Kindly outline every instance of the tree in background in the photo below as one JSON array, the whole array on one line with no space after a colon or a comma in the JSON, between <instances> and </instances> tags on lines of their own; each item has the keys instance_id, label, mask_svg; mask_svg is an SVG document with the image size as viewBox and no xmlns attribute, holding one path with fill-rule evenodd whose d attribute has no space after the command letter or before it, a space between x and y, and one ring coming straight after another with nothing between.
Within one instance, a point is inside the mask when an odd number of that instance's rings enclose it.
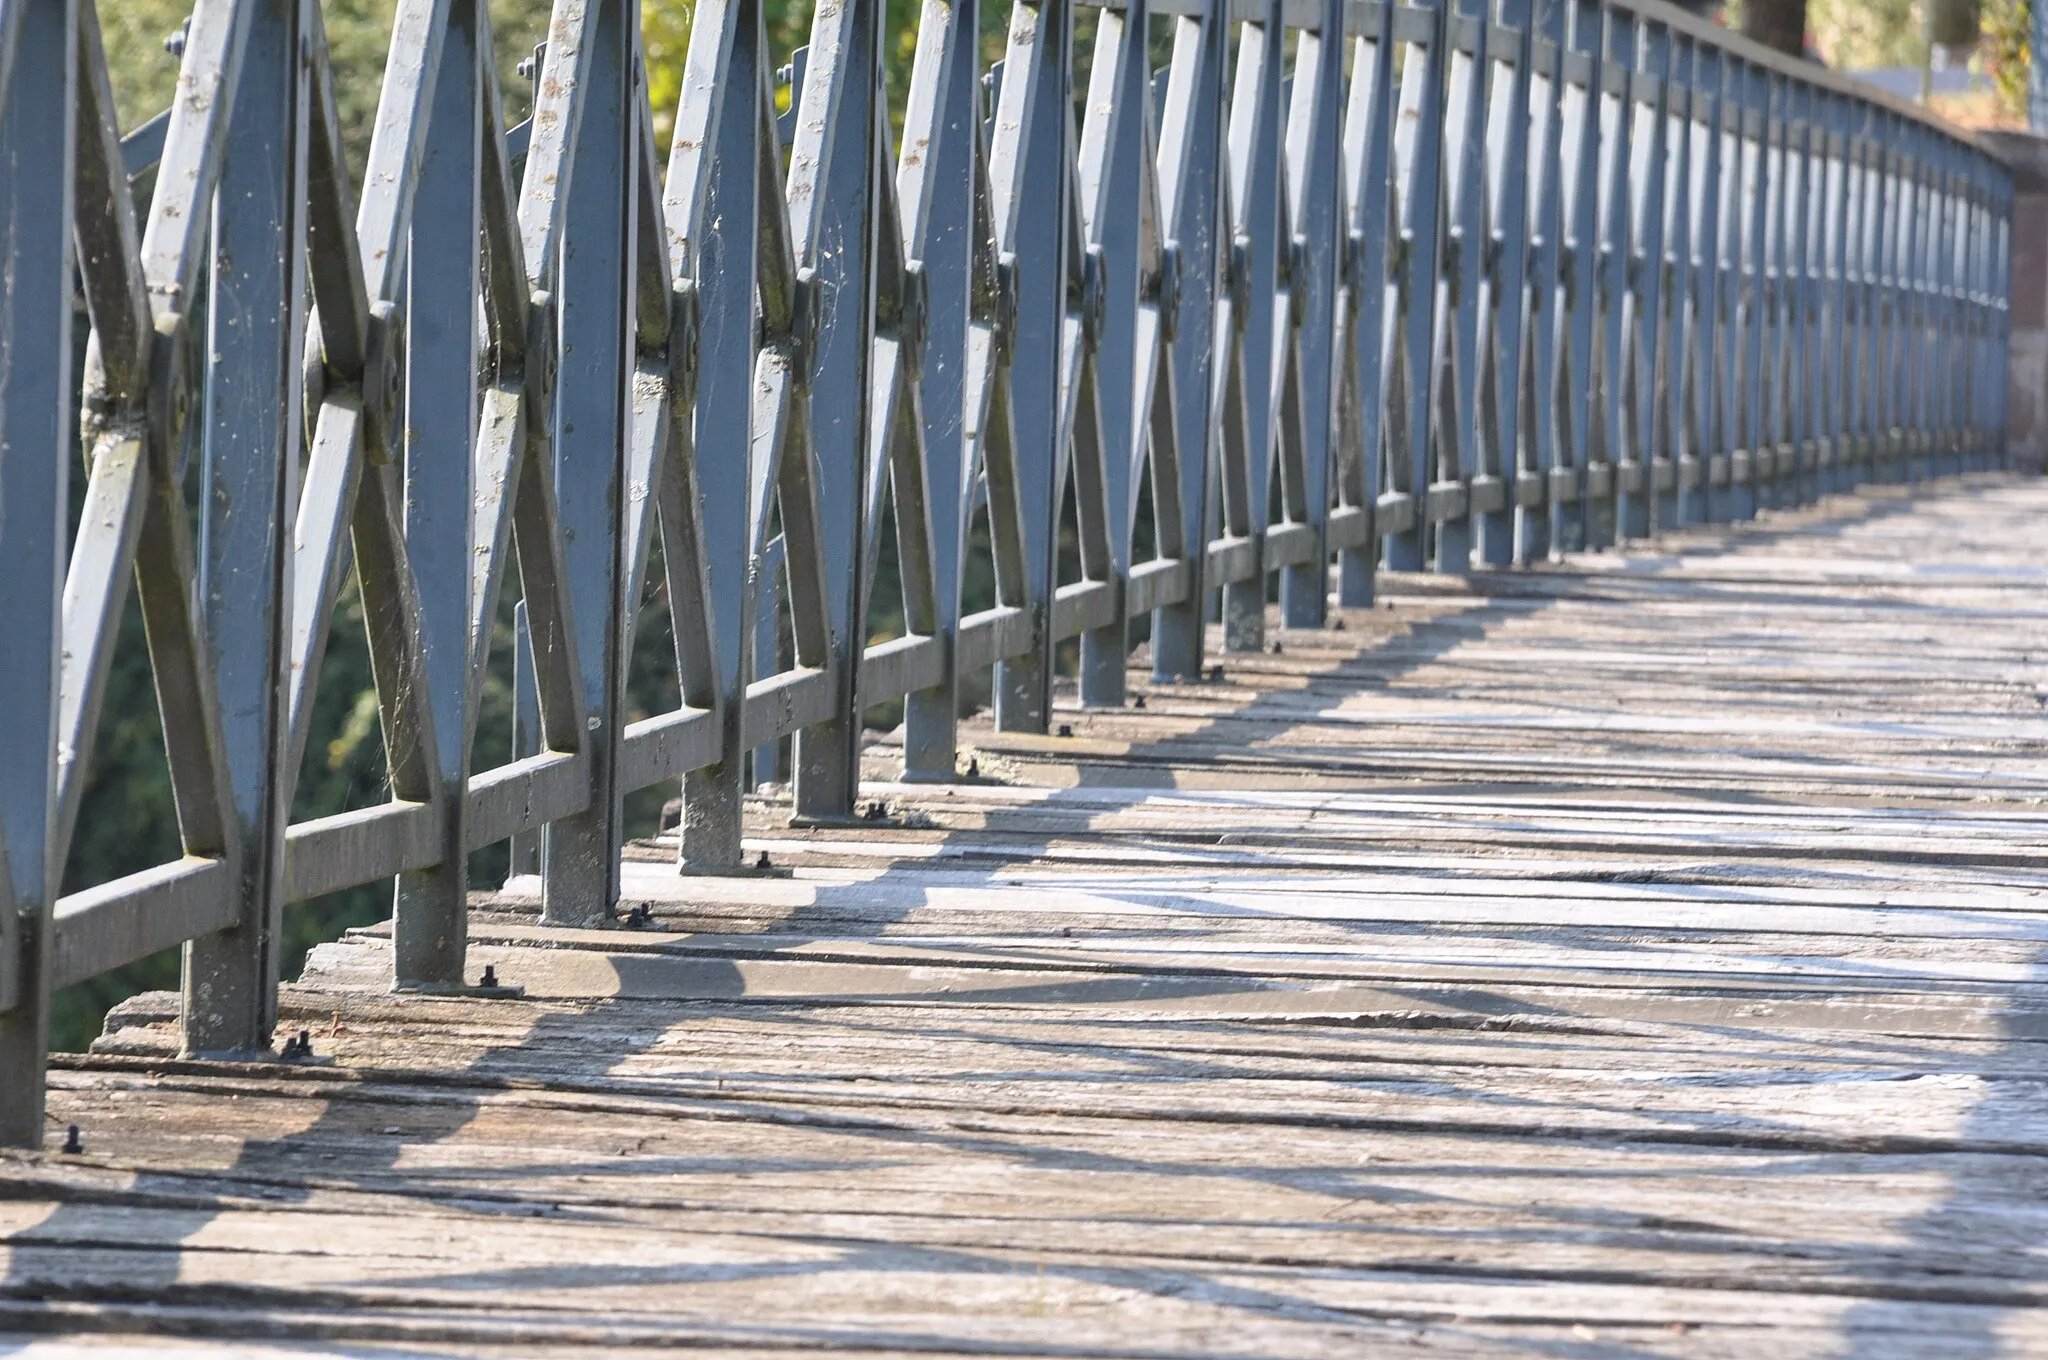
<instances>
[{"instance_id":1,"label":"tree in background","mask_svg":"<svg viewBox=\"0 0 2048 1360\"><path fill-rule=\"evenodd\" d=\"M1806 50L1807 20L1807 0L1745 0L1741 7L1740 30L1748 37L1764 45L1796 57L1803 56Z\"/></svg>"},{"instance_id":2,"label":"tree in background","mask_svg":"<svg viewBox=\"0 0 2048 1360\"><path fill-rule=\"evenodd\" d=\"M1721 9L1721 21L1755 38L1754 23L1790 21L1753 18L1761 8L1802 9L1809 54L1833 68L1851 72L1879 69L1917 70L1926 53L1927 0L1806 0L1803 5L1787 4L1785 0L1732 0ZM2030 58L2031 0L1980 0L1980 34L1971 63L1990 83L1990 91L1935 97L1934 110L1952 120L1971 127L2025 127Z\"/></svg>"},{"instance_id":3,"label":"tree in background","mask_svg":"<svg viewBox=\"0 0 2048 1360\"><path fill-rule=\"evenodd\" d=\"M2001 121L2026 126L2031 57L2032 0L1983 0L1982 29L1977 58L1983 70L1992 80Z\"/></svg>"}]
</instances>

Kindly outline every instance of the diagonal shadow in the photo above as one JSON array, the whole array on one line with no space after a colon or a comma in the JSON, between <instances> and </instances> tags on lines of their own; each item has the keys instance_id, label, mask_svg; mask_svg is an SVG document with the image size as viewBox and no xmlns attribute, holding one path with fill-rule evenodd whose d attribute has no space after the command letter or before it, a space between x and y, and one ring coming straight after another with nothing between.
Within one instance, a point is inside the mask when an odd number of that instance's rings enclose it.
<instances>
[{"instance_id":1,"label":"diagonal shadow","mask_svg":"<svg viewBox=\"0 0 2048 1360\"><path fill-rule=\"evenodd\" d=\"M449 1082L435 1102L406 1107L404 1134L365 1140L367 1125L386 1116L355 1098L333 1098L305 1131L290 1137L247 1141L223 1181L261 1181L271 1202L308 1198L303 1150L324 1141L365 1149L354 1163L321 1179L369 1191L385 1190L402 1175L408 1149L453 1138L476 1117L481 1098ZM841 1015L820 1018L807 1008L767 1002L726 1003L717 1011L681 1004L663 1007L628 1000L547 1014L516 1043L489 1049L469 1071L485 1084L557 1070L562 1052L573 1050L585 1071L600 1075L650 1048L687 1014L740 1014L845 1030L861 1023ZM1444 1195L1403 1189L1387 1171L1362 1179L1348 1167L1299 1167L1181 1162L1157 1155L1038 1146L951 1129L898 1127L876 1130L867 1137L969 1153L997 1152L1040 1168L1083 1169L1188 1177L1234 1176L1277 1186L1328 1185L1345 1176L1361 1196L1418 1204ZM1954 1153L1953 1195L1906 1230L1919 1253L1936 1256L1982 1234L1983 1204L2013 1182L2014 1169L2008 1154ZM1175 1273L1063 1262L1051 1268L1075 1279L1171 1293L1194 1288L1250 1312L1351 1320L1352 1313L1314 1307L1283 1291L1221 1285L1192 1268ZM1483 606L1448 625L1429 624L1378 659L1348 659L1333 665L1319 683L1355 686L1361 673L1404 674L1461 645L1513 611ZM928 1037L998 1045L1018 1057L1016 1069L966 1072L960 1080L1014 1080L1022 1073L1058 1072L1075 1051L1073 1045L1012 1035L995 1040L988 1029L930 1019L919 1032ZM897 1270L913 1258L929 1269L985 1270L1002 1264L987 1254L853 1240L829 1264L808 1263L803 1269L871 1270L880 1261ZM192 1176L142 1172L132 1193L186 1199L158 1236L186 1243L232 1204L233 1189L196 1192ZM184 1262L182 1245L123 1256L122 1298L176 1291ZM58 1252L39 1249L12 1252L0 1297L36 1299L65 1280ZM1126 1050L1136 1074L1191 1081L1227 1082L1240 1073L1230 1060ZM1967 1123L1965 1141L1997 1142L1991 1135L2029 1112L2017 1083L1996 1083ZM83 1245L104 1239L104 1217L84 1203L64 1206L37 1228L35 1239ZM513 1291L530 1282L516 1270L425 1273L407 1282L415 1287ZM1792 1244L1802 1252L1866 1274L1877 1287L1888 1280L1863 1248L1817 1240ZM1585 1226L1585 1214L1553 1212L1554 1233L1540 1227L1517 1230L1516 1239L1534 1248L1566 1240ZM1177 734L1153 744L1153 754L1162 765L1232 720L1226 712L1192 733ZM1978 1328L1960 1337L1958 1355L1997 1354L1998 1311L1988 1310ZM1468 989L1459 1002L1479 1013L1527 1013L1527 999ZM1853 1348L1862 1328L1896 1325L1890 1304L1873 1303L1845 1318L1844 1337ZM502 1183L526 1175L574 1175L584 1162L555 1162L492 1169L488 1179ZM781 923L798 931L837 921L827 892L814 907L800 908ZM1672 1229L1633 1221L1619 1210L1608 1226L1649 1246ZM718 1175L727 1169L714 1163L654 1158L649 1173ZM1444 1237L1416 1226L1416 1259L1393 1262L1400 1269L1423 1270ZM978 999L1015 1004L1057 999L1032 989L995 986ZM1678 1112L1668 1117L1673 1138L1704 1137L1713 1131L1698 1117ZM1028 832L1015 840L1015 859L1041 854L1052 838ZM2027 1012L2013 1047L2048 1030L2038 1013ZM448 1197L479 1205L474 1178L447 1185ZM722 1108L736 1112L780 1113L770 1105L731 1099ZM1239 978L1189 982L1222 992L1247 985ZM2042 1276L2033 1269L2004 1272L2013 1284L2039 1284ZM744 998L746 981L730 963L729 993ZM772 1273L788 1266L766 1264L716 1269ZM875 1033L901 1034L905 1026L877 1019ZM889 871L914 884L921 873L914 865ZM1366 922L1359 930L1427 929ZM1439 1090L1472 1092L1447 1079L1435 1084ZM502 1201L506 1214L519 1212L516 1193ZM635 1083L637 1091L659 1094L657 1083ZM848 1170L875 1164L864 1159L838 1164ZM616 1284L619 1267L611 1267L603 1279ZM1427 1084L1410 1081L1404 1088L1422 1093ZM983 875L990 881L1003 870L998 864ZM1612 947L1626 951L1630 942L1617 937ZM1533 1205L1531 1216L1540 1221L1547 1211ZM863 918L873 929L879 919L871 912ZM654 1283L654 1273L627 1273ZM1712 1237L1710 1224L1693 1235ZM1788 1174L1781 1164L1768 1174Z\"/></svg>"}]
</instances>

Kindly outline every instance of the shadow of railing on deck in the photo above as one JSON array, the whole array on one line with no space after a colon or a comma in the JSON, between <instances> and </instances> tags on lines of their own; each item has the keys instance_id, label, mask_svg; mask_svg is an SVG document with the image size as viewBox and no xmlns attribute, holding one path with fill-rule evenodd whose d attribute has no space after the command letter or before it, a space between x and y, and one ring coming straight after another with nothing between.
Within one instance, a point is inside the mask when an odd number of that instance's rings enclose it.
<instances>
[{"instance_id":1,"label":"shadow of railing on deck","mask_svg":"<svg viewBox=\"0 0 2048 1360\"><path fill-rule=\"evenodd\" d=\"M886 1024L864 1020L858 995L836 1010L772 999L672 1002L628 998L542 1009L518 1041L492 1047L462 1072L437 1073L431 1100L404 1101L405 1074L364 1070L362 1084L338 1088L302 1132L248 1140L219 1176L140 1172L128 1197L159 1202L131 1241L111 1237L105 1209L81 1196L16 1240L0 1296L27 1301L64 1279L73 1295L127 1301L214 1297L187 1270L194 1238L255 1185L268 1202L311 1199L315 1188L441 1196L474 1213L527 1217L538 1185L579 1175L722 1176L742 1164L716 1158L595 1156L466 1169L457 1157L432 1166L421 1151L457 1138L494 1094L522 1080L579 1072L582 1089L625 1095L676 1117L791 1122L788 1097L703 1090L716 1077L743 1087L789 1074L733 1067L727 1049L649 1077L616 1074L631 1059L688 1045L691 1024L714 1019L800 1036L809 1029L866 1034L880 1056L894 1039L1008 1056L1005 1066L960 1064L952 1080L1085 1091L1109 1058L1119 1100L1140 1083L1231 1083L1256 1078L1270 1057L1226 1054L1194 1041L1213 1021L1040 1016L1002 1031L935 1007L911 1025L897 1009ZM1441 1066L1426 1051L1442 1031L1386 1029L1414 1041L1423 1073L1327 1072L1311 1079L1339 1097L1364 1089L1398 1099L1445 1095L1539 1114L1544 1134L1476 1121L1464 1128L1429 1125L1470 1145L1469 1162L1361 1168L1349 1155L1283 1166L1100 1147L1101 1141L945 1127L944 1119L878 1114L829 1126L846 1155L803 1160L746 1158L745 1169L857 1173L908 1151L1000 1157L1039 1170L1099 1171L1169 1178L1221 1178L1326 1195L1344 1204L1456 1207L1490 1203L1406 1183L1497 1175L1510 1150L1571 1136L1571 1116L1640 1117L1630 1132L1601 1134L1616 1151L1694 1149L1731 1187L1841 1169L1860 1153L1793 1120L1752 1119L1739 1132L1703 1112L1616 1110L1527 1100ZM2035 1266L2024 1218L2000 1239L1981 1216L2017 1189L2030 1193L2038 1154L2014 1128L2042 1119L2041 1083L2001 1075L1964 1122L1963 1149L1888 1152L1949 1174L1952 1193L1901 1229L1903 1243L1844 1243L1821 1234L1774 1244L1846 1295L1868 1294L1841 1322L1848 1355L1893 1326L1912 1300L1974 1302L1948 1355L1997 1354L2000 1319L2048 1280L2048 1264ZM1484 1233L1526 1253L1525 1266L1463 1262L1465 1234L1420 1221L1355 1223L1327 1216L1312 1227L1351 1251L1350 1271L1537 1281L1575 1275L1545 1266L1542 1250L1598 1238L1618 1250L1683 1247L1707 1264L1738 1249L1715 1223L1676 1226L1614 1206L1527 1203L1516 1225ZM1016 1251L853 1236L844 1227L800 1237L830 1252L830 1260L647 1266L610 1262L577 1269L424 1269L376 1282L387 1301L417 1291L707 1283L807 1271L997 1271L1021 1269ZM1350 1325L1368 1314L1306 1301L1277 1280L1267 1289L1213 1279L1227 1261L1134 1267L1058 1258L1041 1268L1073 1280L1174 1296L1192 1293L1228 1308ZM1949 1048L1909 1037L1874 1034L1844 1049L1841 1062L1884 1080L1954 1067ZM832 885L777 922L778 933L825 941L885 925L875 914L846 912L871 885ZM1087 1004L1129 984L1097 975L1058 985L1059 996L1003 984L993 973L989 989L951 992L949 1002ZM816 1334L801 1321L716 1323L687 1317L669 1325L735 1340L805 1341ZM1441 988L1444 1001L1477 1017L1538 1014L1529 994L1469 987ZM2028 983L2008 996L2014 1032L1997 1056L2027 1060L2048 1026ZM1338 663L1325 682L1346 684L1345 667L1413 668L1471 633L1432 622L1409 657ZM1336 1111L1292 1121L1343 1138L1421 1126L1414 1119ZM1174 994L1225 998L1258 990L1257 978L1182 973ZM1752 1044L1764 1062L1786 1041L1780 1031L1720 1023L1690 1030ZM1223 1098L1209 1117L1228 1136L1245 1137L1260 1121ZM607 1207L549 1190L561 1219L609 1222ZM1432 935L1430 924L1363 920L1347 927L1358 936ZM1629 1354L1608 1344L1530 1340L1527 1354ZM289 1281L243 1289L243 1297L283 1308L305 1305ZM1623 953L1644 947L1641 931L1582 932L1581 941ZM87 1286L61 1256L91 1252L103 1277ZM998 862L950 872L989 884L1012 872ZM1108 883L1097 890L1153 903L1161 889ZM876 1334L874 1345L932 1345L946 1337ZM883 875L912 888L931 876L914 863ZM1517 1038L1525 1049L1570 1040L1538 1033ZM725 962L735 997L748 990L736 964ZM1013 842L1017 859L1037 854L1027 834ZM987 962L1015 968L1019 955L1006 949ZM1673 1062L1684 1060L1683 1026L1671 1041ZM1192 736L1158 742L1161 760ZM1322 1035L1327 1027L1268 1022ZM1282 1216L1258 1226L1304 1227Z\"/></svg>"}]
</instances>

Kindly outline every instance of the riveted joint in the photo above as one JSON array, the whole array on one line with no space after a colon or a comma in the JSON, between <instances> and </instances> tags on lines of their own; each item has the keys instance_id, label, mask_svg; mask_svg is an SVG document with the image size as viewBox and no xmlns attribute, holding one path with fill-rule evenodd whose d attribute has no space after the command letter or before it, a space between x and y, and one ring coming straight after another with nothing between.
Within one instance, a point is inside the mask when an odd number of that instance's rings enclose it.
<instances>
[{"instance_id":1,"label":"riveted joint","mask_svg":"<svg viewBox=\"0 0 2048 1360\"><path fill-rule=\"evenodd\" d=\"M317 428L320 412L328 397L332 384L325 358L324 344L319 322L319 315L316 309L308 318L301 361L303 414L306 430L311 431Z\"/></svg>"},{"instance_id":2,"label":"riveted joint","mask_svg":"<svg viewBox=\"0 0 2048 1360\"><path fill-rule=\"evenodd\" d=\"M1412 231L1402 230L1393 234L1388 243L1388 265L1391 275L1399 277L1408 269L1413 251L1414 239Z\"/></svg>"},{"instance_id":3,"label":"riveted joint","mask_svg":"<svg viewBox=\"0 0 2048 1360\"><path fill-rule=\"evenodd\" d=\"M924 354L929 335L929 284L922 260L907 260L901 279L901 293L897 323L898 342L907 367L913 375L922 375Z\"/></svg>"},{"instance_id":4,"label":"riveted joint","mask_svg":"<svg viewBox=\"0 0 2048 1360\"><path fill-rule=\"evenodd\" d=\"M368 443L372 462L383 463L395 458L403 423L404 398L403 385L405 348L404 331L404 311L388 300L380 300L370 306L366 334L363 403L365 418L375 436Z\"/></svg>"},{"instance_id":5,"label":"riveted joint","mask_svg":"<svg viewBox=\"0 0 2048 1360\"><path fill-rule=\"evenodd\" d=\"M1500 282L1506 244L1504 232L1490 232L1483 238L1482 251L1482 270L1486 278L1497 286Z\"/></svg>"},{"instance_id":6,"label":"riveted joint","mask_svg":"<svg viewBox=\"0 0 2048 1360\"><path fill-rule=\"evenodd\" d=\"M1241 331L1247 327L1252 293L1251 264L1251 239L1247 235L1237 234L1230 243L1227 257L1225 285L1233 306L1235 327Z\"/></svg>"},{"instance_id":7,"label":"riveted joint","mask_svg":"<svg viewBox=\"0 0 2048 1360\"><path fill-rule=\"evenodd\" d=\"M99 440L110 433L120 415L120 404L109 388L100 347L100 334L94 330L89 337L84 357L81 380L80 430L81 446L89 459Z\"/></svg>"},{"instance_id":8,"label":"riveted joint","mask_svg":"<svg viewBox=\"0 0 2048 1360\"><path fill-rule=\"evenodd\" d=\"M1091 348L1099 346L1105 329L1107 297L1106 263L1100 245L1089 244L1082 254L1078 279L1070 279L1070 286L1077 286L1077 292L1070 290L1069 305L1078 309L1084 343Z\"/></svg>"},{"instance_id":9,"label":"riveted joint","mask_svg":"<svg viewBox=\"0 0 2048 1360\"><path fill-rule=\"evenodd\" d=\"M550 292L538 289L529 298L526 314L523 378L523 391L530 412L545 411L551 399L558 372L558 324L555 300Z\"/></svg>"},{"instance_id":10,"label":"riveted joint","mask_svg":"<svg viewBox=\"0 0 2048 1360\"><path fill-rule=\"evenodd\" d=\"M1354 314L1363 303L1366 284L1365 276L1366 241L1362 232L1350 231L1342 238L1340 262L1341 277L1348 295L1350 308Z\"/></svg>"},{"instance_id":11,"label":"riveted joint","mask_svg":"<svg viewBox=\"0 0 2048 1360\"><path fill-rule=\"evenodd\" d=\"M150 371L147 410L147 449L153 474L167 481L173 480L185 423L192 409L195 394L190 372L188 334L183 316L169 312L156 314L150 352Z\"/></svg>"},{"instance_id":12,"label":"riveted joint","mask_svg":"<svg viewBox=\"0 0 2048 1360\"><path fill-rule=\"evenodd\" d=\"M998 350L1008 354L1015 338L1019 312L1018 262L1014 252L1001 252L995 262L991 325Z\"/></svg>"},{"instance_id":13,"label":"riveted joint","mask_svg":"<svg viewBox=\"0 0 2048 1360\"><path fill-rule=\"evenodd\" d=\"M821 324L820 284L815 271L807 266L800 266L796 272L791 288L788 344L792 370L798 386L807 389L813 361L817 350Z\"/></svg>"},{"instance_id":14,"label":"riveted joint","mask_svg":"<svg viewBox=\"0 0 2048 1360\"><path fill-rule=\"evenodd\" d=\"M696 280L680 277L672 283L669 298L670 317L668 347L669 379L673 400L681 407L694 403L697 393L701 336L701 310Z\"/></svg>"},{"instance_id":15,"label":"riveted joint","mask_svg":"<svg viewBox=\"0 0 2048 1360\"><path fill-rule=\"evenodd\" d=\"M1307 307L1307 294L1310 278L1308 237L1296 233L1289 242L1286 257L1289 282L1289 309L1292 323L1298 327L1305 319Z\"/></svg>"},{"instance_id":16,"label":"riveted joint","mask_svg":"<svg viewBox=\"0 0 2048 1360\"><path fill-rule=\"evenodd\" d=\"M1158 308L1161 335L1164 341L1171 343L1177 338L1180 306L1181 277L1181 257L1177 242L1167 242L1161 247L1157 272L1152 281L1150 293Z\"/></svg>"}]
</instances>

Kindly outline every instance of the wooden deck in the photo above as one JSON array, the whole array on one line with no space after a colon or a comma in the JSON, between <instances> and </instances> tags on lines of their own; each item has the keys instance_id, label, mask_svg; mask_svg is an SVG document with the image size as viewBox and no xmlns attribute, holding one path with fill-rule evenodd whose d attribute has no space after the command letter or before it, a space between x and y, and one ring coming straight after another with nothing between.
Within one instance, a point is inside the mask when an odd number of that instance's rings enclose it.
<instances>
[{"instance_id":1,"label":"wooden deck","mask_svg":"<svg viewBox=\"0 0 2048 1360\"><path fill-rule=\"evenodd\" d=\"M544 932L528 891L478 901L472 953L524 1000L393 998L378 931L321 949L284 1003L321 1065L237 1067L172 1058L173 997L144 997L116 1014L98 1050L53 1072L53 1120L80 1125L86 1154L0 1159L0 1334L38 1356L77 1329L113 1346L146 1333L359 1351L548 1354L632 1347L1030 1355L1931 1357L2048 1354L2048 814L2048 484L1985 479L1914 497L1884 491L1542 571L1472 579L1391 577L1382 604L1191 687L1147 686L1143 711L1058 713L1071 738L974 735L977 781L873 788L882 817L852 828L793 830L764 803L750 845L787 874L679 878L668 846L635 847L624 880L649 929Z\"/></svg>"}]
</instances>

